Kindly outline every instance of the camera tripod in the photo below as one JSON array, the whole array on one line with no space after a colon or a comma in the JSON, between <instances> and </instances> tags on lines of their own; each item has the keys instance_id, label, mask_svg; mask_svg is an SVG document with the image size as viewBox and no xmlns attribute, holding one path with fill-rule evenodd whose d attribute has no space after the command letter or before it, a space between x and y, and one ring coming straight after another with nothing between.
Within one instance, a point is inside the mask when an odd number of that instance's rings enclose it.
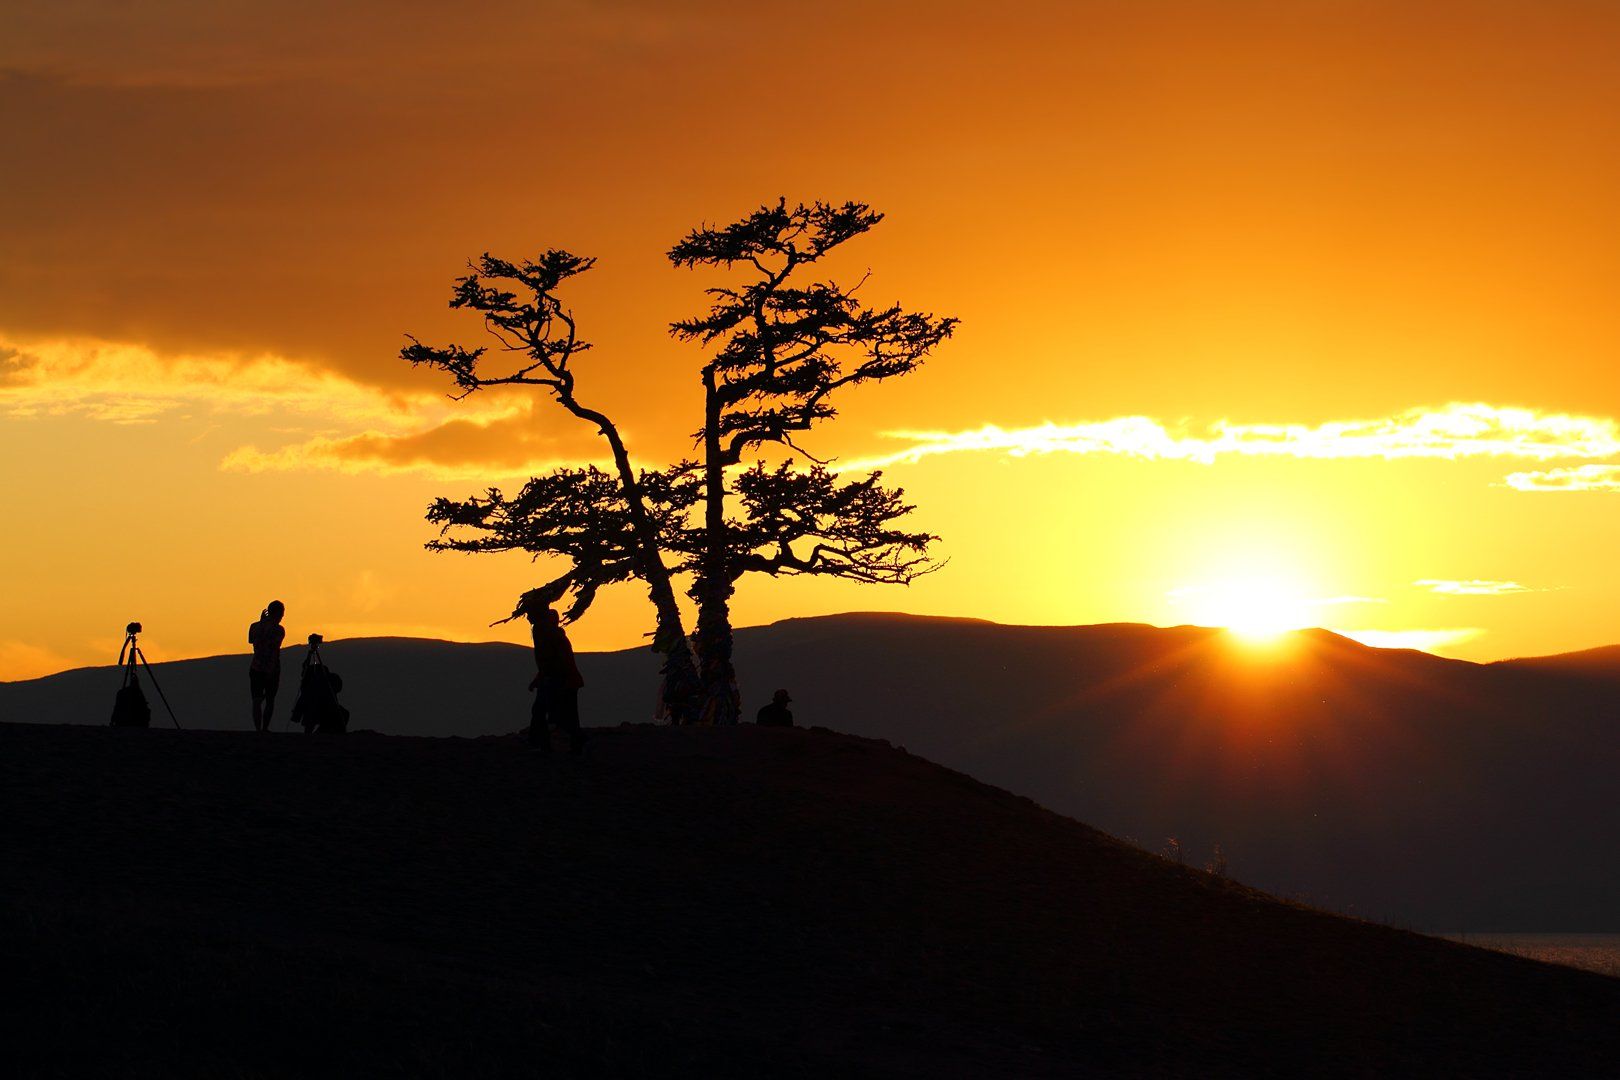
<instances>
[{"instance_id":1,"label":"camera tripod","mask_svg":"<svg viewBox=\"0 0 1620 1080\"><path fill-rule=\"evenodd\" d=\"M137 660L145 667L146 673L170 717L175 728L182 730L172 709L158 683L144 652L138 645L137 635L141 632L141 625L137 622L131 622L126 628L126 637L120 651L119 663L123 670L121 689L133 686L138 688L137 667Z\"/></svg>"},{"instance_id":2,"label":"camera tripod","mask_svg":"<svg viewBox=\"0 0 1620 1080\"><path fill-rule=\"evenodd\" d=\"M324 638L318 633L311 633L308 638L306 655L301 665L298 694L288 720L289 726L303 726L306 733L333 731L342 733L346 728L349 714L338 701L336 696L342 687L342 680L327 667L320 651Z\"/></svg>"}]
</instances>

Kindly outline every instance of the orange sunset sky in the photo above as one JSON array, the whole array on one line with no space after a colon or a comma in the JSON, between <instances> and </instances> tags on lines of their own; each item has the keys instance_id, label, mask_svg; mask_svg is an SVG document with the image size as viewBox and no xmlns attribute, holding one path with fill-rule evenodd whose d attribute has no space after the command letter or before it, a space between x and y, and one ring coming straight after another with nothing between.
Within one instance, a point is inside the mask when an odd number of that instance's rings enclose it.
<instances>
[{"instance_id":1,"label":"orange sunset sky","mask_svg":"<svg viewBox=\"0 0 1620 1080\"><path fill-rule=\"evenodd\" d=\"M601 260L569 295L594 351L580 363L580 397L616 415L644 464L685 455L699 421L701 352L667 337L670 320L699 311L713 276L670 268L662 252L697 223L727 221L775 197L868 200L889 218L839 256L840 275L874 272L861 295L962 318L960 330L916 375L857 393L805 446L855 468L883 461L951 562L907 590L748 578L735 601L737 623L868 608L1034 623L1279 621L1479 660L1620 642L1620 382L1614 376L1620 321L1620 5L1572 0L976 3L139 3L6 4L0 19L0 546L0 680L115 659L122 624L140 618L153 660L245 649L245 628L271 597L287 602L289 639L382 634L522 640L520 627L487 628L542 572L523 559L425 554L424 505L599 453L592 431L525 392L448 401L446 380L396 359L405 334L476 344L477 324L445 307L452 278L481 250L518 258L558 245ZM641 588L609 591L572 634L582 649L633 646L652 620Z\"/></svg>"}]
</instances>

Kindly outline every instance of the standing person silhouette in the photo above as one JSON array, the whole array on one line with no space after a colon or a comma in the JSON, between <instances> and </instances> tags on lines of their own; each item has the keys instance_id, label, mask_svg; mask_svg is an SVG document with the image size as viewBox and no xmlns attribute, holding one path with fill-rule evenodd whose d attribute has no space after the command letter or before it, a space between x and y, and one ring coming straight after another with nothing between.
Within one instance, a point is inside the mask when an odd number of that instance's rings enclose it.
<instances>
[{"instance_id":1,"label":"standing person silhouette","mask_svg":"<svg viewBox=\"0 0 1620 1080\"><path fill-rule=\"evenodd\" d=\"M264 609L258 621L251 625L248 632L248 640L253 650L249 670L249 677L253 723L256 731L265 732L269 730L279 683L281 646L285 636L285 629L281 624L284 614L284 606L280 600L273 600Z\"/></svg>"},{"instance_id":2,"label":"standing person silhouette","mask_svg":"<svg viewBox=\"0 0 1620 1080\"><path fill-rule=\"evenodd\" d=\"M529 686L537 692L532 707L528 738L531 751L549 754L551 747L550 725L554 725L569 734L571 754L580 754L584 741L578 714L578 691L585 684L576 664L572 647L555 610L537 604L529 607L526 613L531 625L537 673Z\"/></svg>"}]
</instances>

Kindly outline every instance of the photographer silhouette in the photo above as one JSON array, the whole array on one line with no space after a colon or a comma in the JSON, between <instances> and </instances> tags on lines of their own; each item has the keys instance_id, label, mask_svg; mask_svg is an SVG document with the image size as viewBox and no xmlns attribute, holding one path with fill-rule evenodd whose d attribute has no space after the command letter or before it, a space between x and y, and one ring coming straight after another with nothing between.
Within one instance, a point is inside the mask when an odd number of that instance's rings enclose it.
<instances>
[{"instance_id":1,"label":"photographer silhouette","mask_svg":"<svg viewBox=\"0 0 1620 1080\"><path fill-rule=\"evenodd\" d=\"M320 649L324 639L319 633L311 633L307 641L308 649L301 668L299 693L291 714L291 723L303 725L305 732L340 733L346 732L350 713L336 698L343 685L340 676L325 665Z\"/></svg>"}]
</instances>

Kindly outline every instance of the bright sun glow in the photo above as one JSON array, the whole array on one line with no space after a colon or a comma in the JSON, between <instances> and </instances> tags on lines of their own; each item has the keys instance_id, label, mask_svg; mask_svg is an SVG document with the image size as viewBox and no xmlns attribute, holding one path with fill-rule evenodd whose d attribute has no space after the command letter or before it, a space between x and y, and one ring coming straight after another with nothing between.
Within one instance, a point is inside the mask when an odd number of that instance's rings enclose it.
<instances>
[{"instance_id":1,"label":"bright sun glow","mask_svg":"<svg viewBox=\"0 0 1620 1080\"><path fill-rule=\"evenodd\" d=\"M1250 641L1268 641L1288 631L1313 625L1315 614L1309 591L1284 577L1252 576L1222 580L1173 590L1170 596L1189 621L1200 625L1221 626Z\"/></svg>"}]
</instances>

